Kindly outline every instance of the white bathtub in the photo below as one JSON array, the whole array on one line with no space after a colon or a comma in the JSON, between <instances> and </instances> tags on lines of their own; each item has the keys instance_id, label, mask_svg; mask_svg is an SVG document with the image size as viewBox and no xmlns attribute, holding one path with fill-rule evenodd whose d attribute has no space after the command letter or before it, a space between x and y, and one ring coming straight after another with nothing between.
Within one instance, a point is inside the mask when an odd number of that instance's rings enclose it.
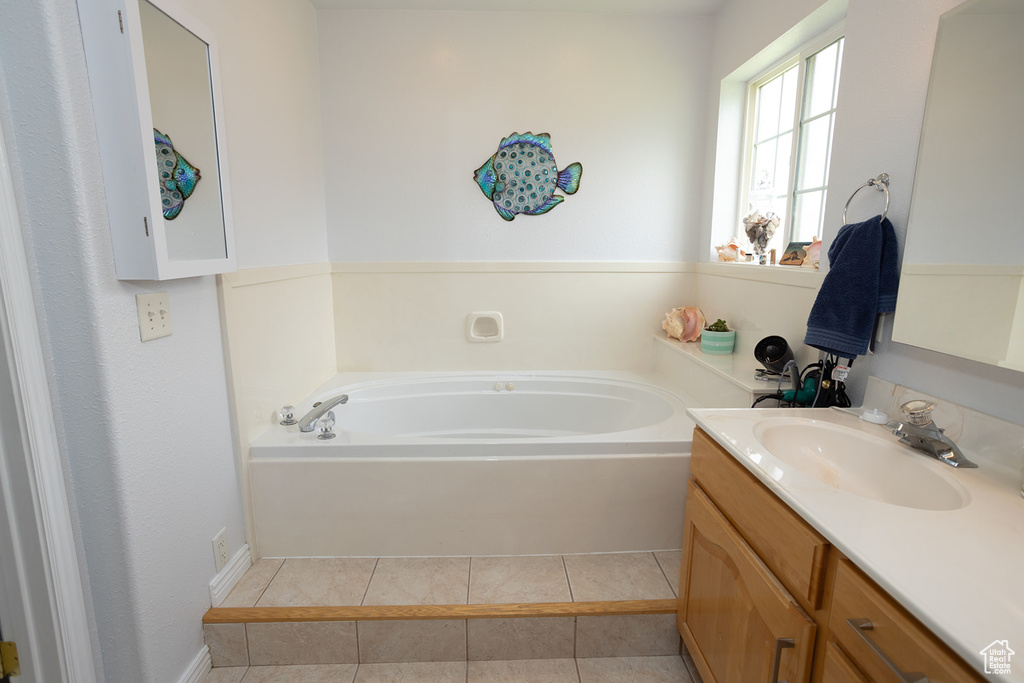
<instances>
[{"instance_id":1,"label":"white bathtub","mask_svg":"<svg viewBox=\"0 0 1024 683\"><path fill-rule=\"evenodd\" d=\"M327 556L410 556L540 554L651 550L681 547L683 514L693 423L685 414L686 396L652 376L625 372L583 373L491 373L338 374L295 408L300 416L315 402L346 392L350 400L335 409L337 437L325 442L294 427L273 426L251 442L249 467L258 551L264 557Z\"/></svg>"}]
</instances>

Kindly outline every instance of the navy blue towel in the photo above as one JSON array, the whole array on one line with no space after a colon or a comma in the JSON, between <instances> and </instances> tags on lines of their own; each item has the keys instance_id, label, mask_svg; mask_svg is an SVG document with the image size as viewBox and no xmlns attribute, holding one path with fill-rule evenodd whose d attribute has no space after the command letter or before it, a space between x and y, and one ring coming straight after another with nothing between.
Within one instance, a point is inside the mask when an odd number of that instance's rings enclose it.
<instances>
[{"instance_id":1,"label":"navy blue towel","mask_svg":"<svg viewBox=\"0 0 1024 683\"><path fill-rule=\"evenodd\" d=\"M898 282L897 259L897 245L893 227L889 220L876 216L861 223L847 225L841 228L828 251L830 268L823 282L809 316L805 344L842 357L850 358L867 353L877 314L895 311Z\"/></svg>"}]
</instances>

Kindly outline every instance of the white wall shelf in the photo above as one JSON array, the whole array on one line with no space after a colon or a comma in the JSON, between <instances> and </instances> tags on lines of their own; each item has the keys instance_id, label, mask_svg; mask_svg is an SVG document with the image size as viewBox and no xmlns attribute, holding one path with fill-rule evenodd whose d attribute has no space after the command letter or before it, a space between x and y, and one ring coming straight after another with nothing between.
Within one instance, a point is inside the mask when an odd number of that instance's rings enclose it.
<instances>
[{"instance_id":1,"label":"white wall shelf","mask_svg":"<svg viewBox=\"0 0 1024 683\"><path fill-rule=\"evenodd\" d=\"M778 381L763 381L754 379L755 371L761 367L754 358L739 354L713 355L701 353L699 342L681 342L662 334L653 336L654 352L654 370L685 386L693 398L703 407L724 408L728 407L741 408L749 407L757 396L775 393Z\"/></svg>"}]
</instances>

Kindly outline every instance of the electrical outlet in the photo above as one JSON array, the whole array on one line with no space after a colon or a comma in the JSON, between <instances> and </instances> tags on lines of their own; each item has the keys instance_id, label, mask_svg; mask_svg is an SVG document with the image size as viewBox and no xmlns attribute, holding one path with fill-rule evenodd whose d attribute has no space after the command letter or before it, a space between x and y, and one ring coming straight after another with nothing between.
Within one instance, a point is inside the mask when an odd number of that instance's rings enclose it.
<instances>
[{"instance_id":1,"label":"electrical outlet","mask_svg":"<svg viewBox=\"0 0 1024 683\"><path fill-rule=\"evenodd\" d=\"M218 532L212 541L213 545L216 571L220 572L229 561L227 541L226 540L226 528Z\"/></svg>"},{"instance_id":2,"label":"electrical outlet","mask_svg":"<svg viewBox=\"0 0 1024 683\"><path fill-rule=\"evenodd\" d=\"M161 337L172 335L172 328L169 304L169 296L167 292L136 294L137 312L138 316L141 340L144 342Z\"/></svg>"}]
</instances>

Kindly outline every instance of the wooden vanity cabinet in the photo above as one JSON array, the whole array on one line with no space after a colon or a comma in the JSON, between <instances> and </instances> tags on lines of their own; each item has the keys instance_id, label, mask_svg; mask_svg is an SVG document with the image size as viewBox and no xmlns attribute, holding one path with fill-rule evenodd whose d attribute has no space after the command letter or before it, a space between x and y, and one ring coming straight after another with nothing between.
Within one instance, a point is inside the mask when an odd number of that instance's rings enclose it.
<instances>
[{"instance_id":1,"label":"wooden vanity cabinet","mask_svg":"<svg viewBox=\"0 0 1024 683\"><path fill-rule=\"evenodd\" d=\"M679 631L705 683L756 683L776 681L791 683L899 683L915 680L937 683L985 680L838 551L701 429L695 430L687 501L677 620ZM900 674L923 673L924 679Z\"/></svg>"}]
</instances>

